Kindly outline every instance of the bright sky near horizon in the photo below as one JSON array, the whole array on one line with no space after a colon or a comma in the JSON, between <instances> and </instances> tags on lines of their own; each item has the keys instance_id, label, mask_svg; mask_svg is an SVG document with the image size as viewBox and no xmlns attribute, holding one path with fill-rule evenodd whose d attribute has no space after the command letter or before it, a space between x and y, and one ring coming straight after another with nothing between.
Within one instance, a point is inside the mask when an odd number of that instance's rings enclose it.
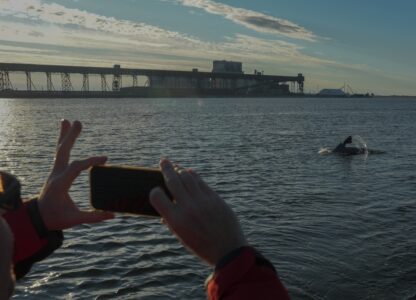
<instances>
[{"instance_id":1,"label":"bright sky near horizon","mask_svg":"<svg viewBox=\"0 0 416 300\"><path fill-rule=\"evenodd\" d=\"M242 61L245 73L252 73L254 69L263 70L265 74L282 75L304 74L306 92L314 92L323 88L339 88L347 83L356 93L371 92L383 95L416 95L416 40L414 33L416 26L416 0L386 1L355 0L345 1L323 0L255 0L83 0L0 0L0 62L104 66L120 64L124 67L189 70L195 67L209 72L212 67L212 60L221 59Z\"/></svg>"}]
</instances>

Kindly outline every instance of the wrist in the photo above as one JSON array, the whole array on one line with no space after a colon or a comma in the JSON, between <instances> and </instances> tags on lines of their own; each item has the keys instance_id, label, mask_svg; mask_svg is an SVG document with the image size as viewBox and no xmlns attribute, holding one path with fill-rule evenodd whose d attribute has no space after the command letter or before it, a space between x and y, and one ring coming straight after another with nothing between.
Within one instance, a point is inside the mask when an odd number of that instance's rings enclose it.
<instances>
[{"instance_id":1,"label":"wrist","mask_svg":"<svg viewBox=\"0 0 416 300\"><path fill-rule=\"evenodd\" d=\"M222 259L238 249L242 249L249 246L248 243L244 237L241 238L231 239L227 242L223 242L221 247L217 251L215 259L213 261L213 265L216 266Z\"/></svg>"},{"instance_id":2,"label":"wrist","mask_svg":"<svg viewBox=\"0 0 416 300\"><path fill-rule=\"evenodd\" d=\"M30 218L34 227L40 238L44 238L48 233L48 229L46 226L43 218L40 211L38 200L37 198L32 198L28 203L28 210Z\"/></svg>"},{"instance_id":3,"label":"wrist","mask_svg":"<svg viewBox=\"0 0 416 300\"><path fill-rule=\"evenodd\" d=\"M261 266L265 266L271 269L276 273L276 271L272 263L261 254L261 253L251 246L246 245L237 248L229 252L220 259L215 266L215 268L214 272L216 272L225 267L230 263L239 257L243 252L248 251L253 253L255 258L255 264Z\"/></svg>"},{"instance_id":4,"label":"wrist","mask_svg":"<svg viewBox=\"0 0 416 300\"><path fill-rule=\"evenodd\" d=\"M229 252L219 259L215 266L214 272L215 270L215 272L226 266L229 263L239 256L244 250L245 249L250 247L248 246L243 246L236 248Z\"/></svg>"}]
</instances>

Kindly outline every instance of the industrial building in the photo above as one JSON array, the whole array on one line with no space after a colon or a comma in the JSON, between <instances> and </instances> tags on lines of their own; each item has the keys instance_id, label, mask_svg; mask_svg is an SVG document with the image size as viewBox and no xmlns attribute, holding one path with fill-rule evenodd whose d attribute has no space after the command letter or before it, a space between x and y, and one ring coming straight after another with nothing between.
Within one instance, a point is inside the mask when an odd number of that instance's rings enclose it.
<instances>
[{"instance_id":1,"label":"industrial building","mask_svg":"<svg viewBox=\"0 0 416 300\"><path fill-rule=\"evenodd\" d=\"M241 62L219 60L213 62L212 72L202 72L197 69L186 71L142 69L123 68L119 65L115 65L111 68L97 67L46 65L0 63L0 97L30 97L34 98L55 97L270 97L287 96L293 94L303 94L304 78L302 74L294 76L265 75L261 72L256 71L252 74L244 74ZM26 89L22 90L14 89L9 75L16 72L24 73L26 77ZM31 78L34 73L45 73L46 90L36 90ZM101 91L90 90L90 75L101 76ZM71 81L71 75L82 75L82 88L75 90ZM60 86L54 86L52 80L52 74L59 75L61 79ZM139 86L137 76L147 77L146 84ZM127 76L132 78L130 85L123 85L122 78ZM107 77L111 78L109 83Z\"/></svg>"}]
</instances>

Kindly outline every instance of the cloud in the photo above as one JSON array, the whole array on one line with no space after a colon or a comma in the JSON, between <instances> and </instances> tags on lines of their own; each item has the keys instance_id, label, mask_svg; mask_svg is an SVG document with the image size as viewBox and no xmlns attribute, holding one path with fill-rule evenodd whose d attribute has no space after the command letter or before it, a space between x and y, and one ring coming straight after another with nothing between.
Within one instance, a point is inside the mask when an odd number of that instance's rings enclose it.
<instances>
[{"instance_id":1,"label":"cloud","mask_svg":"<svg viewBox=\"0 0 416 300\"><path fill-rule=\"evenodd\" d=\"M256 61L275 62L290 61L294 56L304 61L317 60L301 53L301 48L294 44L276 40L256 38L245 35L239 35L227 37L224 42L208 42L179 32L167 30L140 22L116 19L77 9L71 9L55 3L48 3L38 0L20 0L17 5L15 0L0 0L0 16L8 17L0 19L1 40L15 42L50 45L73 48L79 52L92 53L94 49L98 54L105 50L113 51L113 57L125 55L136 55L149 53L153 55L157 55L198 60L209 60L223 58L225 54L228 59L240 59L244 61ZM237 9L227 6L228 14L245 22L250 22L265 29L274 27L274 23L267 23L253 12L249 13L245 10ZM280 32L302 30L281 20ZM222 9L217 6L210 6L209 9ZM206 5L213 3L205 1Z\"/></svg>"},{"instance_id":2,"label":"cloud","mask_svg":"<svg viewBox=\"0 0 416 300\"><path fill-rule=\"evenodd\" d=\"M315 57L304 53L304 48L296 43L283 41L273 38L263 38L240 34L225 36L221 42L208 42L196 37L139 22L118 19L76 9L72 9L53 3L48 3L38 0L20 0L15 6L16 0L0 0L0 31L0 41L5 45L27 47L27 56L22 52L5 56L0 53L0 60L39 63L46 63L96 65L110 65L120 63L128 67L144 67L168 69L179 69L195 67L207 70L211 67L211 60L222 59L243 61L246 69L263 68L270 74L270 67L281 74L296 69L295 73L301 72L310 67L322 68L326 66L341 68L359 68L363 66L343 65L325 58ZM264 18L246 19L252 17L254 13L234 13L234 17L265 28L274 28L275 23L264 22ZM281 21L280 32L289 31L292 36L297 27ZM36 49L50 49L57 53L53 57L42 52L33 53ZM229 6L228 11L237 10Z\"/></svg>"},{"instance_id":3,"label":"cloud","mask_svg":"<svg viewBox=\"0 0 416 300\"><path fill-rule=\"evenodd\" d=\"M236 23L244 26L258 32L268 33L281 35L296 39L311 41L316 41L317 37L314 33L288 20L278 18L248 9L238 8L228 5L210 0L178 0L176 1L184 6L202 9L209 13L213 14L220 15Z\"/></svg>"},{"instance_id":4,"label":"cloud","mask_svg":"<svg viewBox=\"0 0 416 300\"><path fill-rule=\"evenodd\" d=\"M42 37L45 35L41 32L37 31L32 31L28 33L30 36L37 37Z\"/></svg>"},{"instance_id":5,"label":"cloud","mask_svg":"<svg viewBox=\"0 0 416 300\"><path fill-rule=\"evenodd\" d=\"M28 23L33 21L46 23L56 25L69 26L119 35L128 36L133 36L138 39L142 37L155 40L168 39L180 39L186 42L191 42L195 39L189 36L176 32L162 29L158 27L149 25L144 23L140 23L124 20L118 20L112 17L107 17L76 9L71 9L55 3L48 4L38 0L19 0L17 4L15 0L0 0L0 16L5 16L12 17L16 19L21 19L18 21Z\"/></svg>"},{"instance_id":6,"label":"cloud","mask_svg":"<svg viewBox=\"0 0 416 300\"><path fill-rule=\"evenodd\" d=\"M21 53L27 53L28 51L27 47L18 47L14 46L0 45L0 52L2 52L10 54L18 52ZM32 49L31 53L35 53L39 54L42 53L46 54L50 54L54 53L54 51L39 49Z\"/></svg>"}]
</instances>

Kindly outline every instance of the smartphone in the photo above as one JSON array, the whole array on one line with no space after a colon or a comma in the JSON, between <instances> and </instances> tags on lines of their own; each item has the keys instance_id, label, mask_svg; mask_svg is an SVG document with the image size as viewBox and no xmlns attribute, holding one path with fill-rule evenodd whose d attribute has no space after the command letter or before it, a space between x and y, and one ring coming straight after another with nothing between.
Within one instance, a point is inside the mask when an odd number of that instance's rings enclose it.
<instances>
[{"instance_id":1,"label":"smartphone","mask_svg":"<svg viewBox=\"0 0 416 300\"><path fill-rule=\"evenodd\" d=\"M156 187L161 187L172 200L172 198L165 184L163 176L159 169L138 167L122 166L101 165L92 167L89 174L90 180L90 196L91 204L95 209L115 212L136 214L148 216L160 216L150 203L149 198L150 191Z\"/></svg>"}]
</instances>

